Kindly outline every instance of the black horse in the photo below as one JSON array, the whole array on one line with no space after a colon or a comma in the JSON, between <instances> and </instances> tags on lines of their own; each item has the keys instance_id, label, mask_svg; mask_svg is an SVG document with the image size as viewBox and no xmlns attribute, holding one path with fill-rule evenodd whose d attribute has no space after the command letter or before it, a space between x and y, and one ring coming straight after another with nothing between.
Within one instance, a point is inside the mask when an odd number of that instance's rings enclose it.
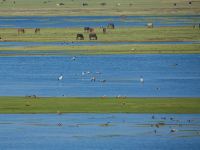
<instances>
[{"instance_id":1,"label":"black horse","mask_svg":"<svg viewBox=\"0 0 200 150\"><path fill-rule=\"evenodd\" d=\"M91 27L84 27L84 31L87 32L89 32L90 28Z\"/></svg>"},{"instance_id":2,"label":"black horse","mask_svg":"<svg viewBox=\"0 0 200 150\"><path fill-rule=\"evenodd\" d=\"M96 33L90 33L89 35L89 39L92 40L97 40L97 36Z\"/></svg>"},{"instance_id":3,"label":"black horse","mask_svg":"<svg viewBox=\"0 0 200 150\"><path fill-rule=\"evenodd\" d=\"M84 3L81 5L85 6L88 6L88 3Z\"/></svg>"},{"instance_id":4,"label":"black horse","mask_svg":"<svg viewBox=\"0 0 200 150\"><path fill-rule=\"evenodd\" d=\"M78 33L76 37L76 40L84 40L84 38L83 34Z\"/></svg>"}]
</instances>

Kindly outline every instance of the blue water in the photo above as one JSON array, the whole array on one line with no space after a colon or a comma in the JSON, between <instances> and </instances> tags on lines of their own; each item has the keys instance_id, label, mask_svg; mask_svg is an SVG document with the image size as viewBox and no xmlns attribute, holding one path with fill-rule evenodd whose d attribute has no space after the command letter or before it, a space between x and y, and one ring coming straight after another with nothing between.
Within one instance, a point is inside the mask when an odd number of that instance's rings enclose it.
<instances>
[{"instance_id":1,"label":"blue water","mask_svg":"<svg viewBox=\"0 0 200 150\"><path fill-rule=\"evenodd\" d=\"M107 26L107 24L111 22L115 24L117 26L145 26L149 22L153 22L155 26L190 26L194 24L198 24L200 21L200 16L198 15L186 15L184 16L130 16L126 17L114 16L44 16L15 16L10 17L0 16L0 28L35 28L37 27L42 28L49 27L53 28L74 27L83 27L87 26L94 27Z\"/></svg>"},{"instance_id":2,"label":"blue water","mask_svg":"<svg viewBox=\"0 0 200 150\"><path fill-rule=\"evenodd\" d=\"M32 95L34 94L38 96L64 96L85 97L108 96L119 96L117 95L133 97L200 97L200 54L194 54L192 55L111 55L77 56L74 61L70 55L62 56L14 56L0 57L0 96L21 96ZM63 75L63 80L58 80L59 75ZM96 82L91 82L92 77L96 77ZM140 78L144 78L144 83L140 82Z\"/></svg>"},{"instance_id":3,"label":"blue water","mask_svg":"<svg viewBox=\"0 0 200 150\"><path fill-rule=\"evenodd\" d=\"M28 150L61 150L65 149L74 150L146 150L200 150L200 115L192 114L178 115L172 114L168 115L164 114L160 115L158 114L154 115L156 119L152 119L152 115L148 114L65 114L61 115L47 114L38 114L36 115L32 114L28 115L22 114L20 115L16 114L8 115L0 114L0 149L5 150ZM165 125L158 128L154 125L160 122L164 122ZM173 128L177 131L173 133L170 132ZM166 116L166 120L160 119ZM173 120L169 119L173 116ZM153 131L156 130L156 133Z\"/></svg>"},{"instance_id":4,"label":"blue water","mask_svg":"<svg viewBox=\"0 0 200 150\"><path fill-rule=\"evenodd\" d=\"M170 45L179 44L200 44L200 41L163 41L141 42L103 42L94 41L90 42L0 42L0 47L18 47L35 46L87 46L104 45L117 45L136 44L163 44L172 44Z\"/></svg>"}]
</instances>

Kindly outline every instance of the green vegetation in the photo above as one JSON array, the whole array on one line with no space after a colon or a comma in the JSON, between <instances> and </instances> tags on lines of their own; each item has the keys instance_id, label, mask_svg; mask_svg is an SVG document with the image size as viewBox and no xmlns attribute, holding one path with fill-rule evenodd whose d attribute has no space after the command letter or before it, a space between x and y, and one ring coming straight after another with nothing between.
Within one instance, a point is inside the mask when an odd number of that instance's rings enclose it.
<instances>
[{"instance_id":1,"label":"green vegetation","mask_svg":"<svg viewBox=\"0 0 200 150\"><path fill-rule=\"evenodd\" d=\"M200 44L173 44L159 44L133 44L119 45L114 44L110 45L105 45L83 46L79 46L57 45L33 46L11 47L1 46L0 50L13 50L17 51L20 50L27 51L44 50L48 51L52 50L54 51L59 50L74 54L183 54L200 53ZM103 42L141 42L146 41L150 42L157 41L157 42L162 41L200 41L200 29L194 29L191 27L163 27L151 29L146 28L142 27L130 27L128 28L118 28L114 30L111 29L107 31L107 35L102 33L102 29L96 27L95 31L98 37L98 41ZM83 33L85 37L85 40L80 42L89 41L88 37L88 33L84 33L82 28L46 28L41 30L41 34L34 34L34 29L26 29L26 33L18 35L17 29L0 29L0 35L3 41L14 41L47 42L76 42L76 33Z\"/></svg>"},{"instance_id":2,"label":"green vegetation","mask_svg":"<svg viewBox=\"0 0 200 150\"><path fill-rule=\"evenodd\" d=\"M117 42L124 41L122 42L137 41L196 41L200 41L200 30L196 28L197 29L193 29L192 25L187 27L156 27L152 29L149 29L145 27L129 27L123 28L109 29L107 30L107 34L103 34L102 29L98 28L95 28L95 31L98 37L98 41L107 42ZM25 29L26 33L18 35L17 29L13 29L9 28L10 29L1 28L0 31L0 36L2 37L3 41L31 41L35 42L39 41L46 42L69 42L76 41L76 34L79 33L83 33L85 38L84 42L85 41L89 41L88 34L89 33L84 33L84 32L83 28L42 28L40 34L36 34L34 33L34 29Z\"/></svg>"},{"instance_id":3,"label":"green vegetation","mask_svg":"<svg viewBox=\"0 0 200 150\"><path fill-rule=\"evenodd\" d=\"M129 0L83 0L61 0L63 1L57 0L4 0L0 0L0 16L28 16L32 15L39 16L54 16L65 15L69 16L76 15L76 16L83 15L89 15L87 16L96 15L119 15L175 15L183 15L200 14L200 0L193 1L190 5L188 0L133 0L135 1ZM55 4L58 4L62 2L64 5L59 6ZM87 3L87 6L83 6L83 3ZM103 5L100 3L106 3ZM176 3L176 6L173 4Z\"/></svg>"},{"instance_id":4,"label":"green vegetation","mask_svg":"<svg viewBox=\"0 0 200 150\"><path fill-rule=\"evenodd\" d=\"M12 50L16 51L16 55L18 55L17 51L47 51L46 55L48 55L48 51L62 51L67 54L74 55L89 55L108 54L199 54L200 52L200 44L177 45L148 45L141 45L135 44L137 45L120 45L100 46L37 46L25 47L5 48L0 48L0 50L3 50L8 51ZM2 54L0 54L4 56L3 52Z\"/></svg>"},{"instance_id":5,"label":"green vegetation","mask_svg":"<svg viewBox=\"0 0 200 150\"><path fill-rule=\"evenodd\" d=\"M64 113L188 113L186 114L195 113L200 113L200 98L44 98L38 97L40 98L22 97L0 97L0 113L55 113L59 112Z\"/></svg>"}]
</instances>

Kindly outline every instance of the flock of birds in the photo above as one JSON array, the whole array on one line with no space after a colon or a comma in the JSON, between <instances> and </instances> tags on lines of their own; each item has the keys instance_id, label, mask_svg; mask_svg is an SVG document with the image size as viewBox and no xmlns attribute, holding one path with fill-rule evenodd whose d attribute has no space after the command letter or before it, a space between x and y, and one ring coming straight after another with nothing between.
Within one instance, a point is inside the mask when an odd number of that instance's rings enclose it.
<instances>
[{"instance_id":1,"label":"flock of birds","mask_svg":"<svg viewBox=\"0 0 200 150\"><path fill-rule=\"evenodd\" d=\"M61 74L58 78L59 81L63 80L64 78L63 74ZM144 79L141 75L139 81L141 82L139 83L144 83ZM95 82L96 80L95 76L94 78L93 76L91 79L91 82ZM86 72L82 72L82 75L89 74L91 73L88 71ZM76 59L75 55L74 57L71 58L71 60L75 61ZM106 80L100 80L100 82L106 82ZM100 72L95 72L98 74L100 74Z\"/></svg>"}]
</instances>

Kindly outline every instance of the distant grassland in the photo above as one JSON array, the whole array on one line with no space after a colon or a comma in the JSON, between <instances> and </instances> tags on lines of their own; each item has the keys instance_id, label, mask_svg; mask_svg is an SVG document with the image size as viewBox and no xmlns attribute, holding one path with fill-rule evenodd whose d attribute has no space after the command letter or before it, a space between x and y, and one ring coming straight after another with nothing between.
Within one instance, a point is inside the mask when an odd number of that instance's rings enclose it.
<instances>
[{"instance_id":1,"label":"distant grassland","mask_svg":"<svg viewBox=\"0 0 200 150\"><path fill-rule=\"evenodd\" d=\"M163 44L133 44L117 45L113 44L109 45L80 46L70 46L66 44L60 45L33 46L11 47L1 46L0 51L11 50L22 50L26 51L43 50L60 50L71 53L76 54L158 54L187 54L200 53L200 44ZM148 42L171 41L200 41L200 29L194 29L189 26L187 27L161 27L149 29L142 27L117 28L113 30L107 30L106 34L102 34L102 29L98 28L95 28L95 33L96 31L98 37L98 41L103 42ZM40 34L34 34L34 29L25 29L27 33L18 35L17 29L0 29L0 35L4 41L18 41L41 42L76 42L76 34L79 33L83 33L86 40L80 42L89 41L88 37L88 33L84 33L83 29L84 28L42 28Z\"/></svg>"},{"instance_id":2,"label":"distant grassland","mask_svg":"<svg viewBox=\"0 0 200 150\"><path fill-rule=\"evenodd\" d=\"M17 97L0 97L0 113L4 114L11 113L55 113L59 112L64 113L182 113L180 114L200 113L200 98L125 98L127 99L119 98L39 98Z\"/></svg>"},{"instance_id":3,"label":"distant grassland","mask_svg":"<svg viewBox=\"0 0 200 150\"><path fill-rule=\"evenodd\" d=\"M32 15L39 16L56 16L60 15L67 16L77 15L75 16L98 15L155 15L183 15L200 14L200 0L191 1L192 3L190 6L189 1L191 0L133 0L83 0L26 0L4 0L6 1L0 0L0 16L28 16ZM64 5L60 6L55 5L60 3L64 3ZM83 3L87 3L89 6L83 6ZM102 6L101 3L106 3L106 5ZM15 1L15 4L12 2ZM176 6L173 4L176 3Z\"/></svg>"}]
</instances>

